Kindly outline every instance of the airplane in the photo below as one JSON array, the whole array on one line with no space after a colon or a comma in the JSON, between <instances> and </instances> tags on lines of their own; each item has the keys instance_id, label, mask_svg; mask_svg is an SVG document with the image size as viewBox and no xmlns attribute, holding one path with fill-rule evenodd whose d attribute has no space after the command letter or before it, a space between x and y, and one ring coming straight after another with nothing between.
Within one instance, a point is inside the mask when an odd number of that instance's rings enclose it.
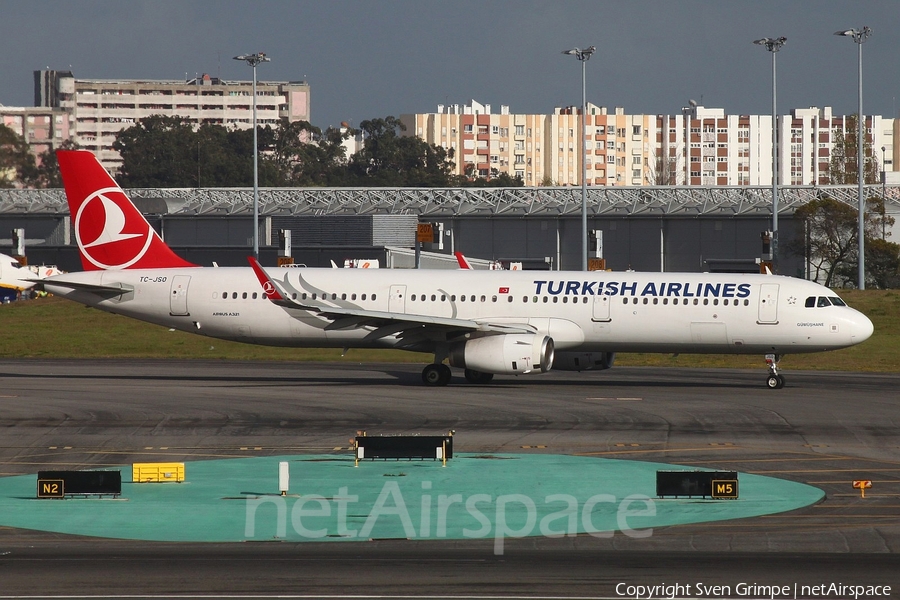
<instances>
[{"instance_id":1,"label":"airplane","mask_svg":"<svg viewBox=\"0 0 900 600\"><path fill-rule=\"evenodd\" d=\"M284 347L391 348L431 353L434 360L422 370L423 383L437 387L451 382L451 367L463 369L466 381L486 384L496 375L538 374L553 370L598 370L613 367L616 352L759 354L766 356L768 389L782 388L785 382L777 363L784 354L818 352L854 346L873 334L873 325L865 315L848 306L834 291L810 281L770 274L439 270L296 268L263 267L251 256L248 267L203 267L187 262L168 247L90 151L83 150L59 150L57 154L84 271L51 277L43 282L48 291L92 307L187 332L241 342Z\"/></svg>"},{"instance_id":2,"label":"airplane","mask_svg":"<svg viewBox=\"0 0 900 600\"><path fill-rule=\"evenodd\" d=\"M45 278L61 273L56 267L50 266L32 267L24 266L14 257L0 253L0 294L5 298L11 295L14 297L17 293L30 289Z\"/></svg>"}]
</instances>

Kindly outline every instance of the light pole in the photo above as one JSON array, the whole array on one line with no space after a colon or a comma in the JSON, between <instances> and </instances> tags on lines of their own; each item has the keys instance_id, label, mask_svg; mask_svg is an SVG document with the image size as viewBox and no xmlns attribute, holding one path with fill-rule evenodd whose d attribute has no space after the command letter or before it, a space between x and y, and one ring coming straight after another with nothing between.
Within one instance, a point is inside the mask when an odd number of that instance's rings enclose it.
<instances>
[{"instance_id":1,"label":"light pole","mask_svg":"<svg viewBox=\"0 0 900 600\"><path fill-rule=\"evenodd\" d=\"M846 37L851 37L858 46L858 134L857 138L858 152L858 261L859 268L858 273L858 289L865 290L865 258L864 254L865 246L864 226L865 204L863 187L864 181L863 151L864 141L863 91L862 84L862 45L872 33L872 28L865 26L860 30L852 29L835 32L834 35Z\"/></svg>"},{"instance_id":2,"label":"light pole","mask_svg":"<svg viewBox=\"0 0 900 600\"><path fill-rule=\"evenodd\" d=\"M253 250L254 258L259 258L259 202L258 179L258 156L257 133L257 99L256 88L257 80L256 69L257 65L263 62L269 62L270 60L265 53L258 53L254 54L234 56L234 60L246 61L253 68L252 99L252 118L253 140L253 187L254 191L253 208Z\"/></svg>"},{"instance_id":3,"label":"light pole","mask_svg":"<svg viewBox=\"0 0 900 600\"><path fill-rule=\"evenodd\" d=\"M777 38L764 38L756 40L752 43L765 47L772 55L772 168L773 172L772 185L772 219L771 256L774 270L777 274L778 224L778 142L777 119L777 97L776 74L776 55L786 41L786 36Z\"/></svg>"},{"instance_id":4,"label":"light pole","mask_svg":"<svg viewBox=\"0 0 900 600\"><path fill-rule=\"evenodd\" d=\"M584 49L574 48L570 50L563 51L563 54L572 55L576 56L582 65L582 145L581 152L582 174L581 180L582 190L582 271L587 271L588 261L587 205L586 195L587 177L586 161L587 149L587 142L586 138L587 122L585 64L596 50L595 45Z\"/></svg>"},{"instance_id":5,"label":"light pole","mask_svg":"<svg viewBox=\"0 0 900 600\"><path fill-rule=\"evenodd\" d=\"M690 162L691 157L690 152L690 130L691 120L696 110L698 104L695 100L690 99L687 107L682 107L682 111L684 118L685 139L684 144L685 176L684 186L690 186Z\"/></svg>"},{"instance_id":6,"label":"light pole","mask_svg":"<svg viewBox=\"0 0 900 600\"><path fill-rule=\"evenodd\" d=\"M692 107L682 107L682 111L684 122L684 148L683 152L685 164L684 185L686 186L690 185L690 180L689 176L690 172L690 144L689 129L692 110Z\"/></svg>"},{"instance_id":7,"label":"light pole","mask_svg":"<svg viewBox=\"0 0 900 600\"><path fill-rule=\"evenodd\" d=\"M882 215L882 239L886 241L886 227L885 223L886 211L886 166L885 162L886 154L886 146L881 146L882 156L881 172L882 184L882 201L881 205Z\"/></svg>"}]
</instances>

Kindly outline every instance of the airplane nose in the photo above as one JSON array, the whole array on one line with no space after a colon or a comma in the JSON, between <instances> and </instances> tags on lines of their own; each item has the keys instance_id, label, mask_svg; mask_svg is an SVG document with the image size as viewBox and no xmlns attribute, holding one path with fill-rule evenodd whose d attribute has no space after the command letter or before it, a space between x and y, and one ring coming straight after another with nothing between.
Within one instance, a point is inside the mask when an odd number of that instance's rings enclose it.
<instances>
[{"instance_id":1,"label":"airplane nose","mask_svg":"<svg viewBox=\"0 0 900 600\"><path fill-rule=\"evenodd\" d=\"M858 312L858 313L853 322L854 324L851 336L854 343L860 343L870 338L874 331L874 326L870 319L863 314Z\"/></svg>"}]
</instances>

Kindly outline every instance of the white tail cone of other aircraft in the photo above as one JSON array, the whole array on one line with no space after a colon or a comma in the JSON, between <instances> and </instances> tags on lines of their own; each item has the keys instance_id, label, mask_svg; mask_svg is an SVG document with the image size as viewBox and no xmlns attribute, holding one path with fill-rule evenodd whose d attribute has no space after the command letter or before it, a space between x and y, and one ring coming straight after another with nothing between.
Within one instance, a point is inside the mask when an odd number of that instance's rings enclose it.
<instances>
[{"instance_id":1,"label":"white tail cone of other aircraft","mask_svg":"<svg viewBox=\"0 0 900 600\"><path fill-rule=\"evenodd\" d=\"M0 253L0 288L17 292L28 290L44 279L62 273L56 266L24 266L11 256Z\"/></svg>"},{"instance_id":2,"label":"white tail cone of other aircraft","mask_svg":"<svg viewBox=\"0 0 900 600\"><path fill-rule=\"evenodd\" d=\"M249 343L293 347L394 348L434 354L434 361L422 370L425 384L447 385L453 367L462 368L469 382L487 383L496 374L539 374L551 369L576 371L612 368L616 352L759 354L766 356L768 388L781 388L785 382L776 365L784 354L828 351L862 343L874 333L868 317L845 304L835 292L814 282L776 275L691 273L349 269L263 267L251 257L249 267L199 267L181 259L167 246L90 152L76 150L57 152L84 271L51 277L43 282L48 291L106 311L197 334Z\"/></svg>"}]
</instances>

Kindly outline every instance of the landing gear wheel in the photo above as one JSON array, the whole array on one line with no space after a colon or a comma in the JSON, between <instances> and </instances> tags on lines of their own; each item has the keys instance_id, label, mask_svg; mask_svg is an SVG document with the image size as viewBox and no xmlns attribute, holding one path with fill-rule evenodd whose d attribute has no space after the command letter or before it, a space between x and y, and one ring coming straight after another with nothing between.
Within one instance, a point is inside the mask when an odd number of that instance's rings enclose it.
<instances>
[{"instance_id":1,"label":"landing gear wheel","mask_svg":"<svg viewBox=\"0 0 900 600\"><path fill-rule=\"evenodd\" d=\"M426 385L435 386L444 386L448 384L452 375L450 368L448 366L441 364L430 364L425 367L422 372L422 380Z\"/></svg>"},{"instance_id":2,"label":"landing gear wheel","mask_svg":"<svg viewBox=\"0 0 900 600\"><path fill-rule=\"evenodd\" d=\"M492 381L494 375L491 373L487 373L474 370L470 369L466 369L464 373L466 379L469 383L482 384L486 384Z\"/></svg>"},{"instance_id":3,"label":"landing gear wheel","mask_svg":"<svg viewBox=\"0 0 900 600\"><path fill-rule=\"evenodd\" d=\"M766 384L769 389L779 389L783 388L785 384L785 380L783 376L779 374L773 374L768 376Z\"/></svg>"},{"instance_id":4,"label":"landing gear wheel","mask_svg":"<svg viewBox=\"0 0 900 600\"><path fill-rule=\"evenodd\" d=\"M765 358L769 372L766 383L768 389L780 389L784 387L785 383L784 377L777 372L777 365L781 357L780 355L772 354L767 354Z\"/></svg>"}]
</instances>

